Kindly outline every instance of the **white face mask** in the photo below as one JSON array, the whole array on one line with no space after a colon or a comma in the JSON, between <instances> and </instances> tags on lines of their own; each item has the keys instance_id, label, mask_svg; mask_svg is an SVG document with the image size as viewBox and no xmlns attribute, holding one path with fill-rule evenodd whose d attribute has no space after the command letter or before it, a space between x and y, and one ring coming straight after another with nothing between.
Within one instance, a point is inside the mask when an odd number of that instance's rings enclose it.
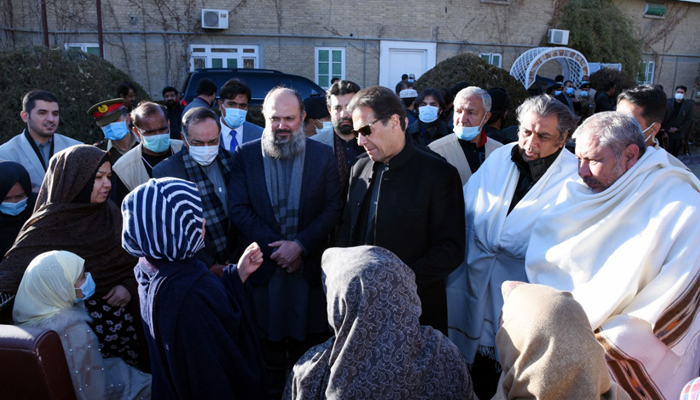
<instances>
[{"instance_id":1,"label":"white face mask","mask_svg":"<svg viewBox=\"0 0 700 400\"><path fill-rule=\"evenodd\" d=\"M219 150L219 146L191 146L185 136L185 140L189 147L188 151L190 155L196 162L202 166L207 166L211 164L216 158L218 154Z\"/></svg>"},{"instance_id":2,"label":"white face mask","mask_svg":"<svg viewBox=\"0 0 700 400\"><path fill-rule=\"evenodd\" d=\"M328 134L328 133L333 131L333 125L332 121L324 121L323 123L323 127L319 129L320 128L316 128L316 133L317 135L324 134Z\"/></svg>"},{"instance_id":3,"label":"white face mask","mask_svg":"<svg viewBox=\"0 0 700 400\"><path fill-rule=\"evenodd\" d=\"M676 100L680 101L684 99L684 94L682 93L675 93L675 96L674 96Z\"/></svg>"},{"instance_id":4,"label":"white face mask","mask_svg":"<svg viewBox=\"0 0 700 400\"><path fill-rule=\"evenodd\" d=\"M656 122L653 122L649 127L644 130L643 131L645 144L651 136L652 135L648 135L647 137L646 132L648 131L653 127Z\"/></svg>"}]
</instances>

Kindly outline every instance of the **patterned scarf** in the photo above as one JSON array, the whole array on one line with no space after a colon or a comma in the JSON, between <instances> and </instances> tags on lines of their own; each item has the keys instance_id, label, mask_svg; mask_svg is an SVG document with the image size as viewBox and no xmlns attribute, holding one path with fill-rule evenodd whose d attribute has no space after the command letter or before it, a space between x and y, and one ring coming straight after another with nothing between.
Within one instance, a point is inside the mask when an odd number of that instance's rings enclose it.
<instances>
[{"instance_id":1,"label":"patterned scarf","mask_svg":"<svg viewBox=\"0 0 700 400\"><path fill-rule=\"evenodd\" d=\"M181 179L171 178L152 179L139 186L126 196L122 204L122 212L124 220L122 235L122 246L130 254L137 257L148 257L152 259L174 261L192 258L205 245L201 237L203 218L202 204L198 190L193 183Z\"/></svg>"},{"instance_id":2,"label":"patterned scarf","mask_svg":"<svg viewBox=\"0 0 700 400\"><path fill-rule=\"evenodd\" d=\"M196 184L204 207L204 217L206 221L205 238L206 248L214 257L217 263L227 263L228 254L226 254L229 222L223 204L216 194L214 185L207 176L203 168L190 156L188 151L183 148L183 160L188 180ZM220 148L217 158L224 182L229 182L233 163L231 154Z\"/></svg>"},{"instance_id":3,"label":"patterned scarf","mask_svg":"<svg viewBox=\"0 0 700 400\"><path fill-rule=\"evenodd\" d=\"M279 224L282 236L287 240L294 240L298 227L299 207L305 156L305 150L293 158L291 175L289 183L287 180L284 166L281 160L267 156L263 147L263 157L265 177L266 183L271 205L276 219Z\"/></svg>"},{"instance_id":4,"label":"patterned scarf","mask_svg":"<svg viewBox=\"0 0 700 400\"><path fill-rule=\"evenodd\" d=\"M421 305L417 292L414 272L390 251L379 247L362 246L350 248L335 248L327 250L323 256L324 287L328 305L328 320L336 335L326 342L311 349L296 363L285 390L284 399L446 399L476 400L465 362L458 349L441 333L431 327L419 325Z\"/></svg>"},{"instance_id":5,"label":"patterned scarf","mask_svg":"<svg viewBox=\"0 0 700 400\"><path fill-rule=\"evenodd\" d=\"M340 177L340 181L343 195L346 195L348 190L349 180L349 176L347 162L345 153L343 149L344 145L343 141L338 135L334 133L333 135L334 139L334 145L336 161L338 165L338 170Z\"/></svg>"}]
</instances>

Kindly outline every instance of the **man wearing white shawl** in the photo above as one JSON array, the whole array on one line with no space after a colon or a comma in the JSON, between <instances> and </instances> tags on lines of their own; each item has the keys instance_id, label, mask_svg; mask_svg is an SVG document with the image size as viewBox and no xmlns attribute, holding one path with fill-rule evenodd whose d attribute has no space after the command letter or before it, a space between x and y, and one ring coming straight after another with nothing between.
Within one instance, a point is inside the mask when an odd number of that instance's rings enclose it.
<instances>
[{"instance_id":1,"label":"man wearing white shawl","mask_svg":"<svg viewBox=\"0 0 700 400\"><path fill-rule=\"evenodd\" d=\"M501 285L506 280L526 280L524 262L531 231L540 214L551 206L564 182L576 169L576 160L571 152L563 148L567 136L575 126L575 120L568 107L548 96L540 96L526 100L517 110L520 127L518 143L509 144L495 150L464 187L467 243L465 260L460 267L449 276L447 284L449 337L458 347L468 363L472 365L476 393L479 398L490 398L495 391L500 372L495 349L499 318L503 304Z\"/></svg>"},{"instance_id":2,"label":"man wearing white shawl","mask_svg":"<svg viewBox=\"0 0 700 400\"><path fill-rule=\"evenodd\" d=\"M584 309L598 340L604 347L611 376L635 399L677 399L684 384L697 375L700 364L695 341L700 328L700 321L696 317L700 295L700 181L686 170L672 166L666 152L645 147L642 130L631 115L607 111L588 118L575 134L580 179L569 179L560 193L555 206L540 217L533 231L526 258L526 270L529 281L571 292Z\"/></svg>"}]
</instances>

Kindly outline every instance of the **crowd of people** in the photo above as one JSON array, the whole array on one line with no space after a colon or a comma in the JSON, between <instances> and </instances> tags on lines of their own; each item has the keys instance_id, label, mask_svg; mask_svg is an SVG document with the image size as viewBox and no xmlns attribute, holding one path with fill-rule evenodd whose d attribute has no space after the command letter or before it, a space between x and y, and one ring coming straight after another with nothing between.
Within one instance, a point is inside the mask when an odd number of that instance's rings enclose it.
<instances>
[{"instance_id":1,"label":"crowd of people","mask_svg":"<svg viewBox=\"0 0 700 400\"><path fill-rule=\"evenodd\" d=\"M700 356L697 352L700 298L700 182L677 157L693 109L681 85L670 100L659 86L640 86L618 93L614 84L593 91L585 76L579 86L559 76L550 93L531 97L517 107L517 126L506 126L511 99L505 88L480 88L461 81L451 88L415 90L415 77L406 75L393 90L338 79L323 96L304 99L292 88L272 88L263 101L264 128L246 121L252 93L243 81L232 79L219 88L210 80L199 81L196 99L185 106L172 86L163 90L164 105L146 100L136 104L133 85L121 84L116 96L86 109L104 133L104 140L89 146L57 133L60 119L59 100L48 91L34 90L24 95L21 114L27 129L0 147L0 322L55 330L61 338L77 397L81 399L281 399L517 399L678 399L685 384L700 375ZM661 147L667 135L669 152Z\"/></svg>"}]
</instances>

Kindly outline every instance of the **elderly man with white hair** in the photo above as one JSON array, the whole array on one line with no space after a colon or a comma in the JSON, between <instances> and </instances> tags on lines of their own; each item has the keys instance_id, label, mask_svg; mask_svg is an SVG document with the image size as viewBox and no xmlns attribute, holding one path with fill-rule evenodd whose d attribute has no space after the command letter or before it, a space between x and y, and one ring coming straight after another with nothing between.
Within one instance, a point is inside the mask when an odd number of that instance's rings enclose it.
<instances>
[{"instance_id":1,"label":"elderly man with white hair","mask_svg":"<svg viewBox=\"0 0 700 400\"><path fill-rule=\"evenodd\" d=\"M541 216L532 232L525 263L528 281L570 292L582 306L599 341L605 349L608 368L616 381L635 399L677 399L684 384L699 374L700 354L696 350L700 321L696 316L700 300L700 183L692 173L670 164L666 153L645 145L643 133L633 116L617 112L603 112L591 117L575 132L579 179L570 179L561 191L555 205Z\"/></svg>"},{"instance_id":2,"label":"elderly man with white hair","mask_svg":"<svg viewBox=\"0 0 700 400\"><path fill-rule=\"evenodd\" d=\"M482 129L491 116L492 99L486 91L478 87L471 86L461 90L455 97L453 118L454 126L454 134L445 136L429 144L429 148L442 156L459 171L462 185L466 183L490 155L493 151L502 146L499 142L489 138Z\"/></svg>"},{"instance_id":3,"label":"elderly man with white hair","mask_svg":"<svg viewBox=\"0 0 700 400\"><path fill-rule=\"evenodd\" d=\"M496 389L499 375L495 341L503 300L500 287L505 280L526 280L524 262L531 231L540 215L554 204L557 194L566 180L576 169L576 157L563 147L569 132L575 128L575 119L567 107L549 96L538 96L525 101L517 110L519 123L518 142L497 148L464 187L467 244L465 260L459 268L449 276L447 282L449 337L460 349L467 363L471 364L476 394L480 398L491 398Z\"/></svg>"}]
</instances>

